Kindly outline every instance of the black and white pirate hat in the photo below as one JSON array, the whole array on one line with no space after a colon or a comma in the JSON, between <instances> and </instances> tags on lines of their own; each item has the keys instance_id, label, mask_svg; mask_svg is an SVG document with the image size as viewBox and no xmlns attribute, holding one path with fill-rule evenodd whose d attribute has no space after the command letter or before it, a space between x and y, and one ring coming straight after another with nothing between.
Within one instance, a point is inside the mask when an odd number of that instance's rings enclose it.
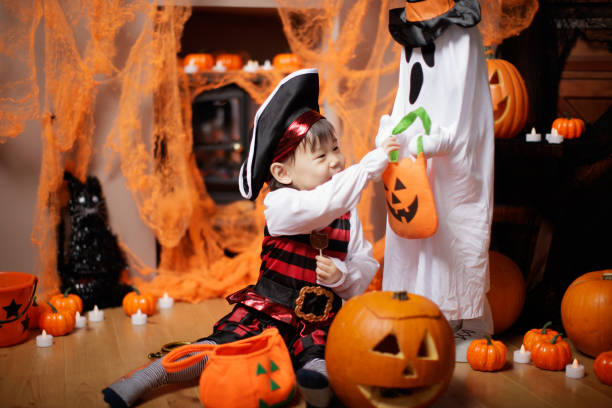
<instances>
[{"instance_id":1,"label":"black and white pirate hat","mask_svg":"<svg viewBox=\"0 0 612 408\"><path fill-rule=\"evenodd\" d=\"M472 27L480 22L481 12L478 0L406 0L406 7L389 10L389 31L393 39L405 47L414 48L425 47L441 35L448 26L454 24L464 27Z\"/></svg>"},{"instance_id":2,"label":"black and white pirate hat","mask_svg":"<svg viewBox=\"0 0 612 408\"><path fill-rule=\"evenodd\" d=\"M297 146L312 124L323 117L319 113L319 76L316 68L297 70L283 78L274 90L256 112L250 144L248 157L241 166L239 178L239 191L244 198L252 200L256 199L263 185L270 177L269 169L271 164L276 161L280 162Z\"/></svg>"}]
</instances>

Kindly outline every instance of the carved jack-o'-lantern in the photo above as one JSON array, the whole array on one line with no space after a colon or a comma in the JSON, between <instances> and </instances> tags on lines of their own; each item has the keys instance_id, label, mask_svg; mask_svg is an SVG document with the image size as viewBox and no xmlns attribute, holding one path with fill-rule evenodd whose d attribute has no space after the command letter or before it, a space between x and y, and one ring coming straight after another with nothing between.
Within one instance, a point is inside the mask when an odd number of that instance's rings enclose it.
<instances>
[{"instance_id":1,"label":"carved jack-o'-lantern","mask_svg":"<svg viewBox=\"0 0 612 408\"><path fill-rule=\"evenodd\" d=\"M437 229L438 221L433 194L430 187L427 172L427 165L422 149L422 135L417 139L418 155L416 160L404 157L398 164L391 157L391 162L383 174L383 178L389 225L396 234L404 238L425 238L434 234ZM392 134L398 134L404 131L418 118L422 120L426 133L430 133L431 121L425 110L421 107L407 114L393 130Z\"/></svg>"},{"instance_id":2,"label":"carved jack-o'-lantern","mask_svg":"<svg viewBox=\"0 0 612 408\"><path fill-rule=\"evenodd\" d=\"M505 60L488 58L487 63L488 76L493 108L494 120L494 133L496 138L511 138L516 136L524 127L528 116L528 106L529 108L528 96L524 82L520 74L514 65Z\"/></svg>"},{"instance_id":3,"label":"carved jack-o'-lantern","mask_svg":"<svg viewBox=\"0 0 612 408\"><path fill-rule=\"evenodd\" d=\"M404 292L369 292L351 299L340 310L330 328L328 336L325 355L330 382L335 393L345 405L352 407L421 407L431 404L446 388L451 380L455 363L455 350L453 334L448 322L435 304L427 298Z\"/></svg>"}]
</instances>

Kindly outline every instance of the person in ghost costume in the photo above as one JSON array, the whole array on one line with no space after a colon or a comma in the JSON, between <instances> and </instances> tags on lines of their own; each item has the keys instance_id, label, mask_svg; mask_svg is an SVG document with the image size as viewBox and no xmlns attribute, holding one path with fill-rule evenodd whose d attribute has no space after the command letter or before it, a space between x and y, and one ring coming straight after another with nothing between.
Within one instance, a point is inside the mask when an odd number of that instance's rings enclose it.
<instances>
[{"instance_id":1,"label":"person in ghost costume","mask_svg":"<svg viewBox=\"0 0 612 408\"><path fill-rule=\"evenodd\" d=\"M398 136L400 158L417 155L417 136L423 135L423 151L427 159L427 174L434 197L438 216L438 229L432 236L424 239L405 239L395 234L387 222L382 289L395 291L403 290L425 296L437 303L455 331L456 361L466 361L466 349L473 339L493 331L492 318L486 295L489 288L488 259L493 202L493 176L494 142L492 109L484 51L479 31L475 26L480 20L480 7L477 0L408 0L404 8L389 10L389 29L393 38L402 45L398 90L391 116L382 115L376 142L379 146L403 116L419 107L423 107L431 118L431 132L426 136L422 123L418 121Z\"/></svg>"}]
</instances>

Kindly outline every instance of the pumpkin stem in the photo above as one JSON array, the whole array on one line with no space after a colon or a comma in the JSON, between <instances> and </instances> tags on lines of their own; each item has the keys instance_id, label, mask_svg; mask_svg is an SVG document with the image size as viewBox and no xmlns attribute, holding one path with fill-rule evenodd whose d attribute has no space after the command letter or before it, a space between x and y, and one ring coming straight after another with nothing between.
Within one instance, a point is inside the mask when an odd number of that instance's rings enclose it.
<instances>
[{"instance_id":1,"label":"pumpkin stem","mask_svg":"<svg viewBox=\"0 0 612 408\"><path fill-rule=\"evenodd\" d=\"M400 291L398 292L394 292L392 297L393 299L397 299L401 301L403 301L410 300L406 291Z\"/></svg>"},{"instance_id":2,"label":"pumpkin stem","mask_svg":"<svg viewBox=\"0 0 612 408\"><path fill-rule=\"evenodd\" d=\"M69 293L72 289L72 287L68 287L64 292L63 296L66 298L66 296L67 298Z\"/></svg>"},{"instance_id":3,"label":"pumpkin stem","mask_svg":"<svg viewBox=\"0 0 612 408\"><path fill-rule=\"evenodd\" d=\"M562 336L563 334L561 333L559 333L555 335L551 340L551 344L555 344L558 337Z\"/></svg>"},{"instance_id":4,"label":"pumpkin stem","mask_svg":"<svg viewBox=\"0 0 612 408\"><path fill-rule=\"evenodd\" d=\"M485 339L486 337L487 342L487 346L489 346L493 344L492 341L491 336L488 334L484 334Z\"/></svg>"},{"instance_id":5,"label":"pumpkin stem","mask_svg":"<svg viewBox=\"0 0 612 408\"><path fill-rule=\"evenodd\" d=\"M51 303L47 301L46 303L50 306L53 313L58 313L58 311Z\"/></svg>"},{"instance_id":6,"label":"pumpkin stem","mask_svg":"<svg viewBox=\"0 0 612 408\"><path fill-rule=\"evenodd\" d=\"M131 285L132 290L135 292L136 292L137 295L140 296L140 292L135 286Z\"/></svg>"},{"instance_id":7,"label":"pumpkin stem","mask_svg":"<svg viewBox=\"0 0 612 408\"><path fill-rule=\"evenodd\" d=\"M605 280L612 280L612 273L608 272L604 273L603 272L602 279Z\"/></svg>"},{"instance_id":8,"label":"pumpkin stem","mask_svg":"<svg viewBox=\"0 0 612 408\"><path fill-rule=\"evenodd\" d=\"M552 321L548 321L542 328L541 334L542 332L542 334L546 334L547 333L547 329L552 323Z\"/></svg>"},{"instance_id":9,"label":"pumpkin stem","mask_svg":"<svg viewBox=\"0 0 612 408\"><path fill-rule=\"evenodd\" d=\"M37 299L36 295L34 295L33 298L33 303L32 303L34 307L38 307L38 305L36 301Z\"/></svg>"}]
</instances>

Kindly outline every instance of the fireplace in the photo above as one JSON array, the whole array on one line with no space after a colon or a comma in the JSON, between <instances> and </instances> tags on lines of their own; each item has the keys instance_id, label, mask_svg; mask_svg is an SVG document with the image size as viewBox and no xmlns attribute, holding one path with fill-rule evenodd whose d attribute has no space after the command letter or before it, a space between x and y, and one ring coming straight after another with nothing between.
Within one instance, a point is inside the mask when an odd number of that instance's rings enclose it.
<instances>
[{"instance_id":1,"label":"fireplace","mask_svg":"<svg viewBox=\"0 0 612 408\"><path fill-rule=\"evenodd\" d=\"M247 92L235 84L231 84L223 87L202 92L193 99L192 111L193 147L197 164L210 195L216 203L226 203L241 199L238 187L238 179L240 167L246 156L249 142L249 132L257 106Z\"/></svg>"}]
</instances>

